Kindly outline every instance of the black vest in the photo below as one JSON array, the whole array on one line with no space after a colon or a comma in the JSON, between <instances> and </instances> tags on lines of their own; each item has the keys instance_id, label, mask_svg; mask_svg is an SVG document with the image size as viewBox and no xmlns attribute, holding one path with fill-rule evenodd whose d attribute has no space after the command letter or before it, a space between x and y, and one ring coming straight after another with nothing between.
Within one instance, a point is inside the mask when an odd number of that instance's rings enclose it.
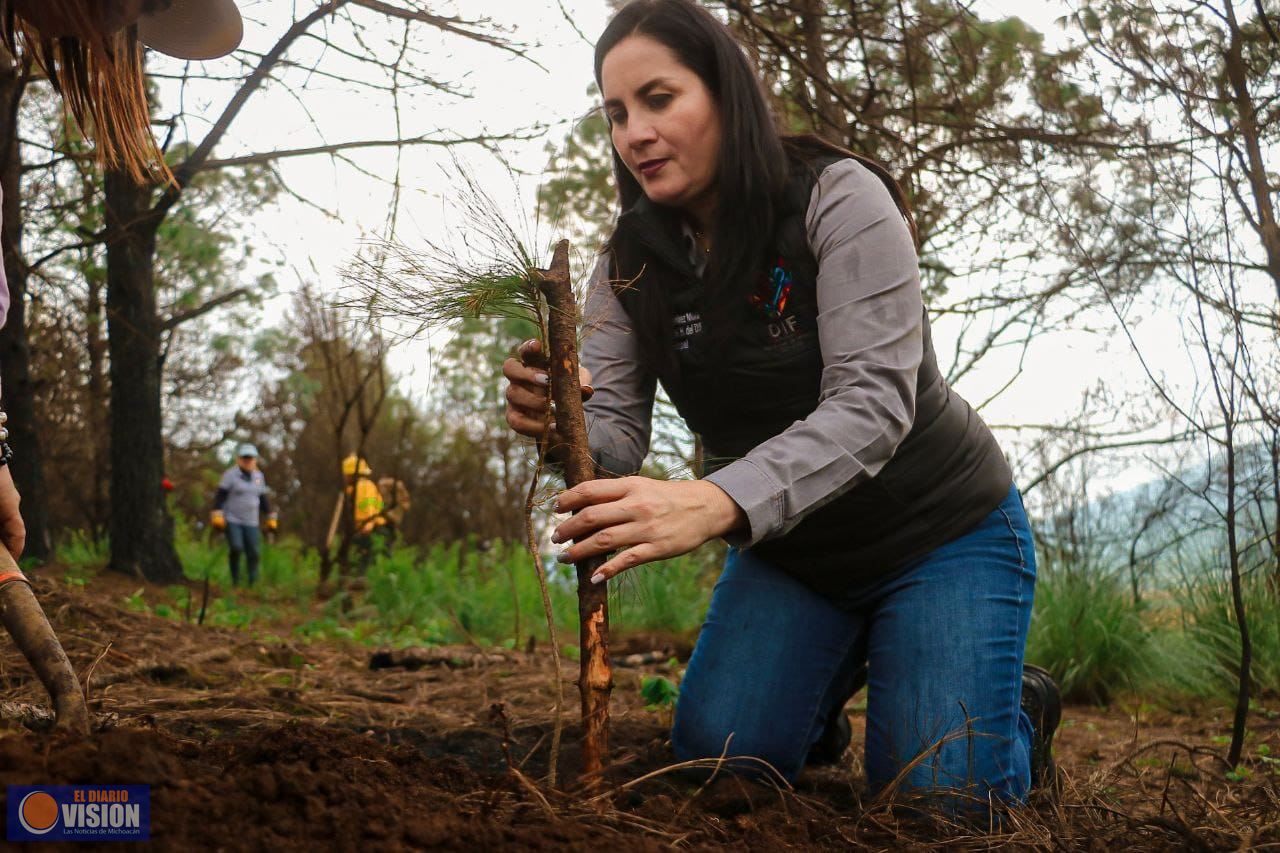
<instances>
[{"instance_id":1,"label":"black vest","mask_svg":"<svg viewBox=\"0 0 1280 853\"><path fill-rule=\"evenodd\" d=\"M702 284L691 265L678 220L670 212L643 199L621 216L611 245L613 289L633 320L640 288L664 288L676 333L674 362L651 365L680 414L703 441L707 471L719 469L813 412L818 403L823 365L817 332L816 263L808 243L804 220L817 175L838 157L797 164L789 180L770 262L742 296L748 304L728 343L715 353L705 352L706 330L696 331L702 311ZM918 373L913 427L878 474L811 513L786 534L757 544L752 551L838 603L848 603L868 584L884 579L916 558L972 529L1004 500L1012 481L1011 471L992 434L971 407L951 390L938 370L927 314L923 322L923 358Z\"/></svg>"}]
</instances>

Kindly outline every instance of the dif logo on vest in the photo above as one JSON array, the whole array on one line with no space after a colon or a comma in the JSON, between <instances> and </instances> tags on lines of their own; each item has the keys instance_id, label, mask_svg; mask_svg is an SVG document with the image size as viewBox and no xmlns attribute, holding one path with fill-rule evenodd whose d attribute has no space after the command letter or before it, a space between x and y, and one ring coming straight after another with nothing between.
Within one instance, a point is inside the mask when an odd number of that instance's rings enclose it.
<instances>
[{"instance_id":1,"label":"dif logo on vest","mask_svg":"<svg viewBox=\"0 0 1280 853\"><path fill-rule=\"evenodd\" d=\"M150 839L150 785L78 785L32 786L9 785L7 789L7 841L141 841Z\"/></svg>"}]
</instances>

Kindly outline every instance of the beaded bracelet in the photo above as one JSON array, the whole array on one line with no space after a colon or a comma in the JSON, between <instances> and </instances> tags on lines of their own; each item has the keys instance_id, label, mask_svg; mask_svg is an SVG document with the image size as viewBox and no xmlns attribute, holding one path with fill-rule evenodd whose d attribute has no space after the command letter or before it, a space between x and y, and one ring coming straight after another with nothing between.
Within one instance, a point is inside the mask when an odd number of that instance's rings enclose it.
<instances>
[{"instance_id":1,"label":"beaded bracelet","mask_svg":"<svg viewBox=\"0 0 1280 853\"><path fill-rule=\"evenodd\" d=\"M7 440L9 436L9 431L6 426L8 419L8 415L4 411L0 410L0 467L7 466L14 456L12 448L8 445Z\"/></svg>"}]
</instances>

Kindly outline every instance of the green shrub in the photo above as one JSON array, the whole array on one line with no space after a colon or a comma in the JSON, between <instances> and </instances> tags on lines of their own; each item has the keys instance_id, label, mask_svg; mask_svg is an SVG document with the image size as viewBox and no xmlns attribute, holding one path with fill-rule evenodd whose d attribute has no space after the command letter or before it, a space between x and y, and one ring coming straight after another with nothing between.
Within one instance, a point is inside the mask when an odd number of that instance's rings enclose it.
<instances>
[{"instance_id":1,"label":"green shrub","mask_svg":"<svg viewBox=\"0 0 1280 853\"><path fill-rule=\"evenodd\" d=\"M1179 594L1186 635L1193 645L1210 663L1212 675L1209 682L1212 693L1225 698L1233 697L1238 683L1241 642L1228 578L1222 577L1185 585ZM1244 580L1242 588L1245 612L1252 647L1250 680L1254 696L1280 696L1280 597L1268 589L1264 580L1255 576Z\"/></svg>"},{"instance_id":2,"label":"green shrub","mask_svg":"<svg viewBox=\"0 0 1280 853\"><path fill-rule=\"evenodd\" d=\"M520 542L496 542L485 552L470 544L456 542L421 550L402 546L376 558L368 573L368 589L356 607L371 605L370 617L378 624L377 636L395 644L469 643L513 647L523 646L531 635L540 643L546 640L545 616L533 561ZM612 630L692 632L700 625L710 594L707 568L718 556L711 549L629 571L614 583L610 615ZM566 642L577 638L577 606L573 566L550 563L548 589L559 637Z\"/></svg>"},{"instance_id":3,"label":"green shrub","mask_svg":"<svg viewBox=\"0 0 1280 853\"><path fill-rule=\"evenodd\" d=\"M368 572L368 589L363 600L373 605L381 632L402 644L467 642L482 645L523 645L529 636L545 639L545 619L533 560L518 543L495 543L485 552L471 544L457 542L435 546L424 552L408 547L398 547L376 559ZM563 633L576 621L576 601L554 566L552 579L548 586L558 629Z\"/></svg>"},{"instance_id":4,"label":"green shrub","mask_svg":"<svg viewBox=\"0 0 1280 853\"><path fill-rule=\"evenodd\" d=\"M109 543L105 536L96 542L84 531L71 531L55 548L56 560L75 572L75 577L85 577L90 570L95 570L105 567L109 560Z\"/></svg>"},{"instance_id":5,"label":"green shrub","mask_svg":"<svg viewBox=\"0 0 1280 853\"><path fill-rule=\"evenodd\" d=\"M1192 712L1199 707L1196 703L1186 704L1188 699L1202 699L1221 695L1221 681L1215 676L1216 664L1208 650L1183 628L1181 614L1172 606L1160 621L1161 627L1151 633L1151 645L1153 664L1151 669L1140 682L1140 688L1145 697L1168 708Z\"/></svg>"},{"instance_id":6,"label":"green shrub","mask_svg":"<svg viewBox=\"0 0 1280 853\"><path fill-rule=\"evenodd\" d=\"M1152 641L1152 634L1118 577L1094 572L1057 571L1041 576L1038 582L1026 656L1027 661L1044 667L1054 676L1066 700L1105 704L1118 692L1133 689L1147 682L1154 669L1157 653Z\"/></svg>"},{"instance_id":7,"label":"green shrub","mask_svg":"<svg viewBox=\"0 0 1280 853\"><path fill-rule=\"evenodd\" d=\"M145 599L144 592L144 588L139 587L135 592L128 596L124 597L123 602L124 606L131 611L145 613L150 612L150 608Z\"/></svg>"},{"instance_id":8,"label":"green shrub","mask_svg":"<svg viewBox=\"0 0 1280 853\"><path fill-rule=\"evenodd\" d=\"M321 615L312 614L321 565L320 554L291 536L274 543L263 542L258 582L254 588L231 590L225 538L210 530L199 531L180 517L175 525L175 546L189 585L169 587L167 601L152 608L159 615L181 620L198 615L205 578L211 583L206 624L266 630L271 622L294 616L288 629L299 639L339 639L393 646L471 643L482 646L524 647L531 636L540 644L546 643L546 619L533 561L520 542L496 542L482 551L475 541L443 543L423 549L398 544L377 553L366 575L364 590L339 589L325 604ZM689 635L703 619L722 549L709 547L685 556L632 570L611 585L611 622L616 631L661 631ZM548 589L560 643L571 644L577 640L577 606L573 566L550 563ZM106 545L94 546L84 537L75 536L64 545L64 562L73 567L106 563ZM140 597L132 606L146 607Z\"/></svg>"},{"instance_id":9,"label":"green shrub","mask_svg":"<svg viewBox=\"0 0 1280 853\"><path fill-rule=\"evenodd\" d=\"M258 583L265 590L270 590L275 596L292 598L302 602L312 599L319 580L321 559L317 550L306 547L297 537L283 537L272 543L263 543Z\"/></svg>"},{"instance_id":10,"label":"green shrub","mask_svg":"<svg viewBox=\"0 0 1280 853\"><path fill-rule=\"evenodd\" d=\"M204 624L243 629L270 624L281 619L283 613L273 606L250 601L241 601L231 596L215 596L211 594ZM198 613L198 605L193 610L193 619Z\"/></svg>"},{"instance_id":11,"label":"green shrub","mask_svg":"<svg viewBox=\"0 0 1280 853\"><path fill-rule=\"evenodd\" d=\"M664 676L656 675L647 675L642 677L640 687L640 694L645 704L646 710L654 711L673 708L678 700L679 688L677 684Z\"/></svg>"},{"instance_id":12,"label":"green shrub","mask_svg":"<svg viewBox=\"0 0 1280 853\"><path fill-rule=\"evenodd\" d=\"M204 538L188 533L184 527L180 526L176 529L175 546L185 576L188 580L202 582L207 577L213 583L220 585L229 585L230 581L225 540L221 537L215 537L211 534Z\"/></svg>"},{"instance_id":13,"label":"green shrub","mask_svg":"<svg viewBox=\"0 0 1280 853\"><path fill-rule=\"evenodd\" d=\"M610 604L610 619L612 628L617 631L661 631L679 634L693 634L700 627L708 606L712 587L717 576L723 548L711 546L676 558L642 566L627 572L614 582L614 591Z\"/></svg>"},{"instance_id":14,"label":"green shrub","mask_svg":"<svg viewBox=\"0 0 1280 853\"><path fill-rule=\"evenodd\" d=\"M260 545L259 577L254 589L257 595L275 600L290 600L302 604L313 598L319 575L320 557L314 549L307 548L296 537L285 537L271 543L263 540ZM175 545L186 579L202 584L207 576L211 583L222 590L231 586L227 544L224 536L210 530L199 533L180 523L176 526ZM247 578L247 567L242 559L241 568L241 583Z\"/></svg>"},{"instance_id":15,"label":"green shrub","mask_svg":"<svg viewBox=\"0 0 1280 853\"><path fill-rule=\"evenodd\" d=\"M81 565L69 566L64 570L63 580L68 586L85 587L96 571L85 566Z\"/></svg>"}]
</instances>

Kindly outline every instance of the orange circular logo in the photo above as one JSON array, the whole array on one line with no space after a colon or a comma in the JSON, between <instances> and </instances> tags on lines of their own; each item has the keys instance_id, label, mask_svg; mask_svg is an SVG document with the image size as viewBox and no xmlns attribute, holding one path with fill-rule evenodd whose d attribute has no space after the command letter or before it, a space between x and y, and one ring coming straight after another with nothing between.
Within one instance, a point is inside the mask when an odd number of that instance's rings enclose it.
<instances>
[{"instance_id":1,"label":"orange circular logo","mask_svg":"<svg viewBox=\"0 0 1280 853\"><path fill-rule=\"evenodd\" d=\"M57 822L58 816L58 807L56 802L50 794L40 791L35 791L26 795L21 801L19 809L19 817L24 829L31 833L42 834L51 830Z\"/></svg>"}]
</instances>

